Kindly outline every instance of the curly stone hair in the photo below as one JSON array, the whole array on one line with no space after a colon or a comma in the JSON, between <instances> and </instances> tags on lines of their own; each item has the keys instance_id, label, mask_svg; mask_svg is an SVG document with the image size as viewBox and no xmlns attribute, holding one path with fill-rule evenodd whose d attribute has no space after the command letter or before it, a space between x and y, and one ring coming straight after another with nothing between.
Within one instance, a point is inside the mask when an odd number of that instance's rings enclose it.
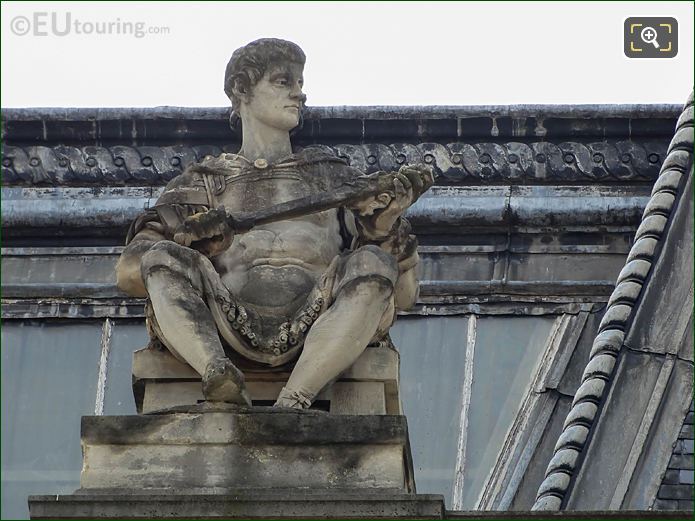
<instances>
[{"instance_id":1,"label":"curly stone hair","mask_svg":"<svg viewBox=\"0 0 695 521\"><path fill-rule=\"evenodd\" d=\"M240 119L238 111L239 110L240 100L235 91L249 92L252 87L260 80L271 66L280 63L289 61L304 65L306 60L305 54L297 44L285 40L273 38L264 38L253 41L234 51L226 67L224 81L224 91L231 101L232 105L232 112L230 118L230 126L238 132Z\"/></svg>"}]
</instances>

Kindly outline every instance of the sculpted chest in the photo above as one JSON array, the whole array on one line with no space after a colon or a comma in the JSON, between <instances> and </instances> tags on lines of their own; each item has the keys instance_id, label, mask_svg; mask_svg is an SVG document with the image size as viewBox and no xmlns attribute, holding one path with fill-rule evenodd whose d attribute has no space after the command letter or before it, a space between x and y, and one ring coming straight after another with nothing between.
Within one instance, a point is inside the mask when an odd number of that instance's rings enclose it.
<instances>
[{"instance_id":1,"label":"sculpted chest","mask_svg":"<svg viewBox=\"0 0 695 521\"><path fill-rule=\"evenodd\" d=\"M275 168L266 170L247 170L234 175L224 175L224 188L215 195L215 206L223 205L232 215L269 207L327 190L329 186L328 180L322 179L319 172L288 168L281 169ZM317 240L324 241L329 238L325 235L338 233L337 211L333 209L322 212L311 214L285 221L259 226L257 230L267 230L299 241L303 237L308 241Z\"/></svg>"},{"instance_id":2,"label":"sculpted chest","mask_svg":"<svg viewBox=\"0 0 695 521\"><path fill-rule=\"evenodd\" d=\"M280 169L274 168L266 170L246 169L232 175L224 175L224 186L215 190L216 203L224 205L231 213L238 213L267 207L309 195L326 189L326 183L317 175L302 170L289 168Z\"/></svg>"},{"instance_id":3,"label":"sculpted chest","mask_svg":"<svg viewBox=\"0 0 695 521\"><path fill-rule=\"evenodd\" d=\"M247 233L237 236L227 253L216 260L221 272L233 271L228 264L249 269L269 262L277 267L279 262L294 264L313 270L325 268L340 251L342 241L336 209L321 212L259 226ZM215 196L217 205L224 205L227 211L234 215L300 198L326 189L326 183L316 175L302 170L289 168L266 171L253 170L225 177L224 189Z\"/></svg>"}]
</instances>

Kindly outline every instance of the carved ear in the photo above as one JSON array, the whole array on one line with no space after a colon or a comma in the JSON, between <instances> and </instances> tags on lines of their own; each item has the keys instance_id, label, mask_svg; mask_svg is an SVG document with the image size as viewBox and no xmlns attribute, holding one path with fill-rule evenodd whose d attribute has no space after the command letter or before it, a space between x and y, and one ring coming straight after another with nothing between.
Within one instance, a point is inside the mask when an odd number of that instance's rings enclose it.
<instances>
[{"instance_id":1,"label":"carved ear","mask_svg":"<svg viewBox=\"0 0 695 521\"><path fill-rule=\"evenodd\" d=\"M233 94L237 97L243 102L248 102L250 98L247 87L246 88L237 81L236 81L232 89Z\"/></svg>"}]
</instances>

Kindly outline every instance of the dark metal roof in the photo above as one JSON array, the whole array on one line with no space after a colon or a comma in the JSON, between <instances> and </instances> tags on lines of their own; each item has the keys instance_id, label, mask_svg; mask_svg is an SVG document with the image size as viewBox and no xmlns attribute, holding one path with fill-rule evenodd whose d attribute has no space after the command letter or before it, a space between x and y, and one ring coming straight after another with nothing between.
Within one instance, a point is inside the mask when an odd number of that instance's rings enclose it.
<instances>
[{"instance_id":1,"label":"dark metal roof","mask_svg":"<svg viewBox=\"0 0 695 521\"><path fill-rule=\"evenodd\" d=\"M610 138L634 139L669 138L681 108L675 105L482 105L478 106L422 106L310 107L306 109L304 126L295 135L296 145L348 143L349 144L435 141L439 143L476 140L524 141L533 140L591 140ZM2 138L9 144L20 145L51 143L87 145L127 144L133 146L152 144L221 144L238 141L228 126L229 107L197 108L171 107L150 108L45 108L3 109L2 114Z\"/></svg>"}]
</instances>

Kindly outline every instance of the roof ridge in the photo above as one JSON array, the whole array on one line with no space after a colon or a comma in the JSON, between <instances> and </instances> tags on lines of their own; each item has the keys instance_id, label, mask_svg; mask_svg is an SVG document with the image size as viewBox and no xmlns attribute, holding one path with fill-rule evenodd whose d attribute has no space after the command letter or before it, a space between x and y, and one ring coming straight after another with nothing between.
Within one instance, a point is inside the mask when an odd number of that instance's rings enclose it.
<instances>
[{"instance_id":1,"label":"roof ridge","mask_svg":"<svg viewBox=\"0 0 695 521\"><path fill-rule=\"evenodd\" d=\"M625 265L618 276L616 285L610 297L591 350L589 360L583 371L582 379L560 433L532 510L559 511L566 502L571 483L582 465L582 453L588 444L588 440L600 414L600 406L605 398L613 376L617 358L621 351L630 319L656 258L659 244L667 234L667 226L673 213L682 179L689 174L689 169L692 163L693 137L693 91L690 95L677 122L675 133L670 143L666 157L637 231Z\"/></svg>"}]
</instances>

